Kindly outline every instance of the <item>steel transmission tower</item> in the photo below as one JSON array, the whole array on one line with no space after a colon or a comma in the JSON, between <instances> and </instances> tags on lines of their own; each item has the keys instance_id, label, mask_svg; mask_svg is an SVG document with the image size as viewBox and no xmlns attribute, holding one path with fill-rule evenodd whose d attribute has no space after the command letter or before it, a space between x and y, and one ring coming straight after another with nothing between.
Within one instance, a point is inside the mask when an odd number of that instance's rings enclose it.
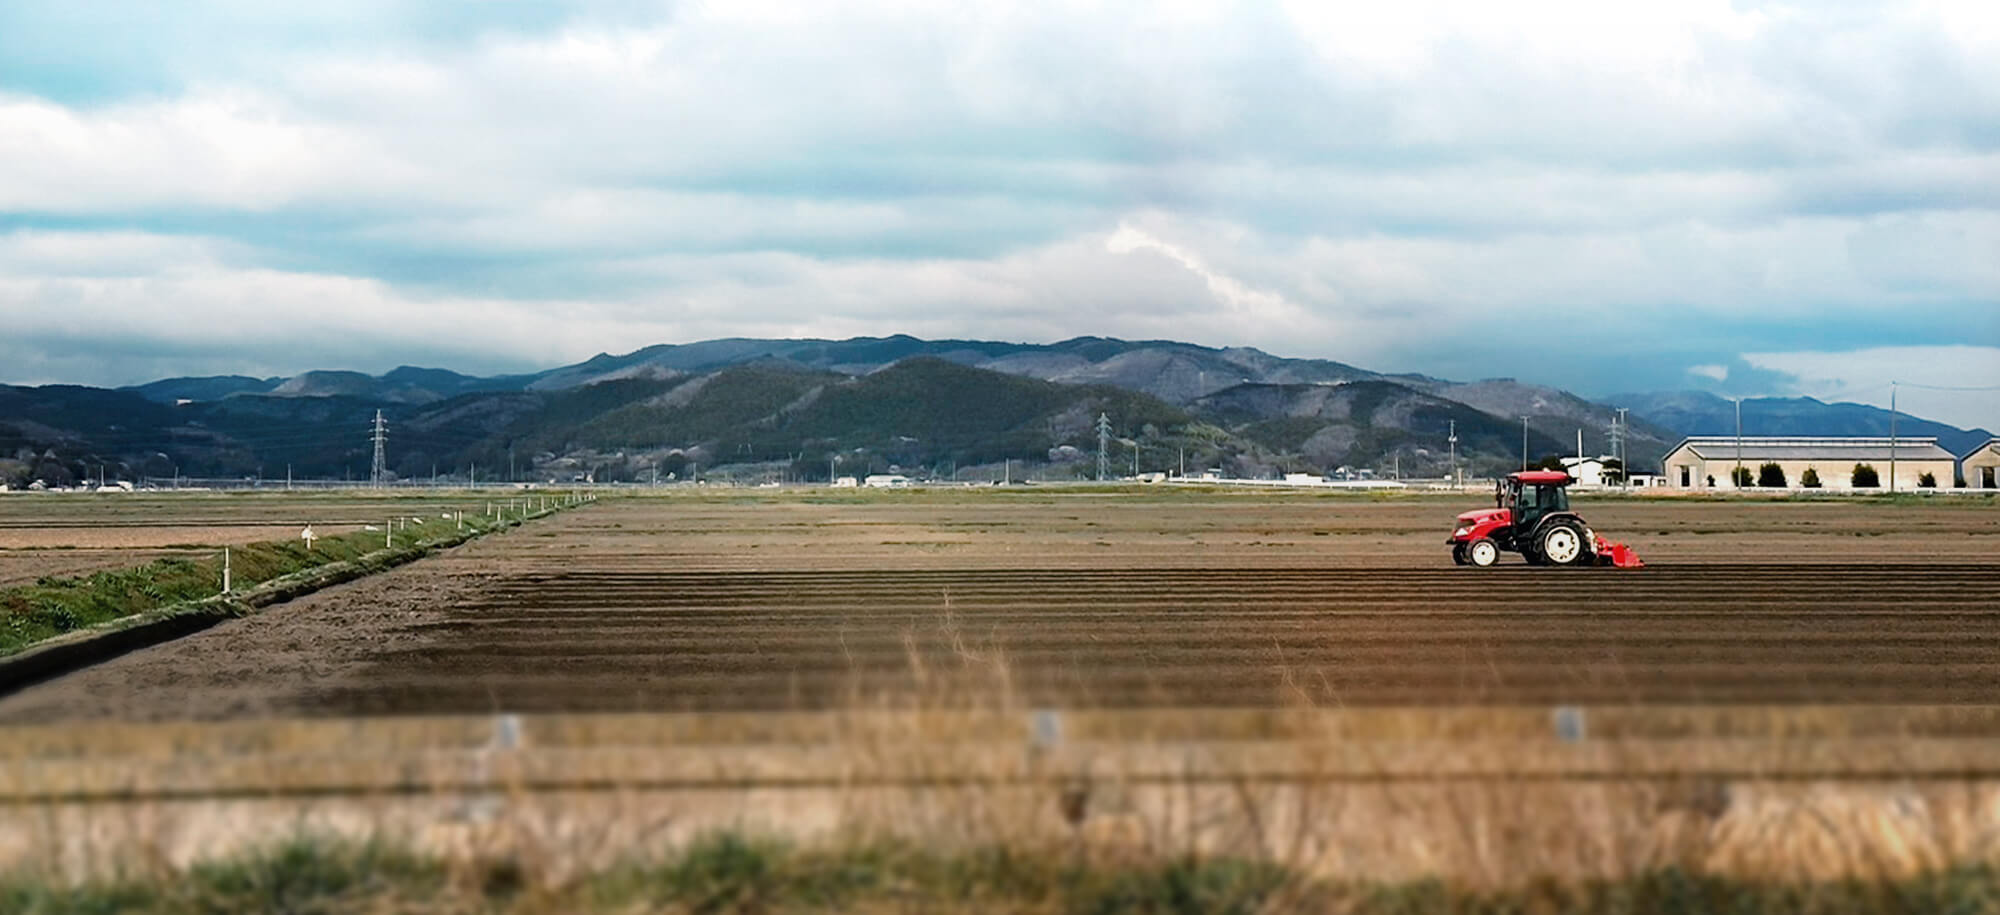
<instances>
[{"instance_id":1,"label":"steel transmission tower","mask_svg":"<svg viewBox=\"0 0 2000 915\"><path fill-rule=\"evenodd\" d=\"M1616 408L1616 416L1612 419L1611 432L1611 453L1619 462L1620 467L1619 474L1621 487L1628 485L1631 471L1626 458L1627 449L1626 445L1628 433L1627 426L1628 420L1627 416L1628 408Z\"/></svg>"},{"instance_id":2,"label":"steel transmission tower","mask_svg":"<svg viewBox=\"0 0 2000 915\"><path fill-rule=\"evenodd\" d=\"M1099 439L1098 460L1098 480L1102 481L1108 479L1108 445L1111 432L1111 426L1107 413L1101 412L1097 424L1097 430Z\"/></svg>"},{"instance_id":3,"label":"steel transmission tower","mask_svg":"<svg viewBox=\"0 0 2000 915\"><path fill-rule=\"evenodd\" d=\"M378 488L384 485L386 472L385 450L386 434L386 424L382 411L378 409L373 422L371 439L373 447L373 454L371 472L371 485Z\"/></svg>"}]
</instances>

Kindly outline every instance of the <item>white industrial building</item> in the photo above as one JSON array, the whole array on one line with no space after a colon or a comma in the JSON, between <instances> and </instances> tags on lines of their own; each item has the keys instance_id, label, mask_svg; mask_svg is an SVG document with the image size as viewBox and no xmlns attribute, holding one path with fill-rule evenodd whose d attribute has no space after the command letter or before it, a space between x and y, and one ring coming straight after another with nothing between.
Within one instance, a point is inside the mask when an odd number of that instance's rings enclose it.
<instances>
[{"instance_id":1,"label":"white industrial building","mask_svg":"<svg viewBox=\"0 0 2000 915\"><path fill-rule=\"evenodd\" d=\"M1988 490L2000 489L2000 462L2000 437L1995 437L1968 453L1961 460L1962 476L1968 488Z\"/></svg>"},{"instance_id":2,"label":"white industrial building","mask_svg":"<svg viewBox=\"0 0 2000 915\"><path fill-rule=\"evenodd\" d=\"M1939 489L1951 488L1958 460L1930 437L1900 437L1894 440L1884 437L1698 436L1685 439L1663 458L1666 488L1679 490L1734 489L1732 471L1739 464L1749 472L1753 490L1764 464L1776 464L1783 471L1786 489L1804 489L1808 469L1815 472L1822 490L1851 491L1856 466L1873 467L1880 483L1875 490L1891 490L1892 456L1896 491L1916 491L1924 474L1930 474Z\"/></svg>"},{"instance_id":3,"label":"white industrial building","mask_svg":"<svg viewBox=\"0 0 2000 915\"><path fill-rule=\"evenodd\" d=\"M1606 483L1606 462L1613 459L1609 457L1562 457L1560 461L1564 470L1581 486L1600 486Z\"/></svg>"}]
</instances>

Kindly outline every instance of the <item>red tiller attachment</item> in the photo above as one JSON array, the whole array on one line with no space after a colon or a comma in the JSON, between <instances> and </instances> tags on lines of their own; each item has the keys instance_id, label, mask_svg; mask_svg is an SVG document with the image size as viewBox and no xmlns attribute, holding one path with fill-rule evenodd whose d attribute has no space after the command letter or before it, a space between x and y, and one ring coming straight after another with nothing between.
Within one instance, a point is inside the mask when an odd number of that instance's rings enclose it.
<instances>
[{"instance_id":1,"label":"red tiller attachment","mask_svg":"<svg viewBox=\"0 0 2000 915\"><path fill-rule=\"evenodd\" d=\"M1596 541L1596 556L1600 565L1609 565L1619 568L1642 568L1644 564L1633 549L1625 544L1598 537Z\"/></svg>"}]
</instances>

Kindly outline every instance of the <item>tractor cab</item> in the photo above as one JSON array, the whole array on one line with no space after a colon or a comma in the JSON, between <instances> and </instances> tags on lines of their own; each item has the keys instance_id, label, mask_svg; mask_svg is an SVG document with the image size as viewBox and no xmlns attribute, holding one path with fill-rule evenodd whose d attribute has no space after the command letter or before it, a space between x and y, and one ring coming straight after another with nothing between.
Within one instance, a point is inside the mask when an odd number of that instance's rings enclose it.
<instances>
[{"instance_id":1,"label":"tractor cab","mask_svg":"<svg viewBox=\"0 0 2000 915\"><path fill-rule=\"evenodd\" d=\"M1570 511L1567 488L1573 480L1567 473L1551 471L1528 471L1509 475L1505 480L1496 482L1496 505L1508 511L1512 526L1518 530L1534 530L1546 516L1555 513L1566 513Z\"/></svg>"},{"instance_id":2,"label":"tractor cab","mask_svg":"<svg viewBox=\"0 0 2000 915\"><path fill-rule=\"evenodd\" d=\"M1629 547L1599 538L1571 508L1567 489L1575 480L1561 471L1521 471L1495 483L1495 508L1462 513L1449 540L1454 561L1459 565L1492 566L1501 551L1519 552L1530 565L1613 565L1624 568L1642 565Z\"/></svg>"}]
</instances>

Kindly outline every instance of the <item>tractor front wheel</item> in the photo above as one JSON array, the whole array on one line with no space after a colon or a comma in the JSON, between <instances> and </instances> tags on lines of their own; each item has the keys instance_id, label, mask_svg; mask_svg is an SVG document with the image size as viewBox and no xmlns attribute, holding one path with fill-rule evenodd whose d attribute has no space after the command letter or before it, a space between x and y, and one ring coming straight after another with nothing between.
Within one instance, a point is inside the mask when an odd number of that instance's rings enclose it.
<instances>
[{"instance_id":1,"label":"tractor front wheel","mask_svg":"<svg viewBox=\"0 0 2000 915\"><path fill-rule=\"evenodd\" d=\"M1452 557L1454 564L1462 566L1468 564L1468 559L1466 555L1466 544L1455 544L1452 548Z\"/></svg>"},{"instance_id":2,"label":"tractor front wheel","mask_svg":"<svg viewBox=\"0 0 2000 915\"><path fill-rule=\"evenodd\" d=\"M1565 521L1559 521L1550 525L1539 538L1538 551L1548 564L1561 566L1576 564L1584 561L1586 557L1582 532L1576 525Z\"/></svg>"},{"instance_id":3,"label":"tractor front wheel","mask_svg":"<svg viewBox=\"0 0 2000 915\"><path fill-rule=\"evenodd\" d=\"M1498 561L1499 549L1493 539L1481 538L1468 544L1463 548L1466 558L1471 565L1478 567L1491 567Z\"/></svg>"}]
</instances>

